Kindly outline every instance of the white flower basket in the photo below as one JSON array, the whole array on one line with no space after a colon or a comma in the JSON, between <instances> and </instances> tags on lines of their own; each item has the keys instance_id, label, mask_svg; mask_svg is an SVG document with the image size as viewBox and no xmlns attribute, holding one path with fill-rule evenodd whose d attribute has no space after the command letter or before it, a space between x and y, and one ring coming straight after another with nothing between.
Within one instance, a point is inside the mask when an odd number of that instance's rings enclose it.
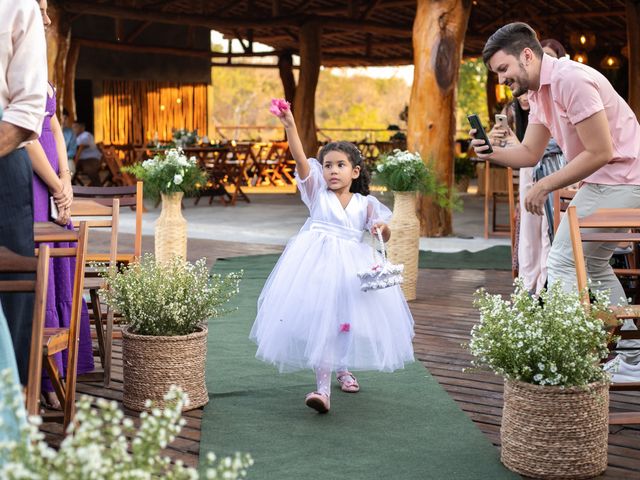
<instances>
[{"instance_id":1,"label":"white flower basket","mask_svg":"<svg viewBox=\"0 0 640 480\"><path fill-rule=\"evenodd\" d=\"M381 257L381 262L376 262L370 269L357 273L361 283L361 291L366 291L386 288L402 284L403 280L402 274L404 270L404 265L400 264L393 264L387 260L385 247L381 232L378 228L377 235L379 241Z\"/></svg>"}]
</instances>

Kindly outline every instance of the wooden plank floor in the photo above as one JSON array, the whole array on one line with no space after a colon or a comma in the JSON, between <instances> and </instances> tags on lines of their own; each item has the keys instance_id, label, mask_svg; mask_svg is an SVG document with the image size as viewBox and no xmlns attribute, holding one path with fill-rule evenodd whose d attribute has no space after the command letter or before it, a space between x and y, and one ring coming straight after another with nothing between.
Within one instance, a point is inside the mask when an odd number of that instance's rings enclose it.
<instances>
[{"instance_id":1,"label":"wooden plank floor","mask_svg":"<svg viewBox=\"0 0 640 480\"><path fill-rule=\"evenodd\" d=\"M466 373L461 370L470 365L471 356L461 345L468 341L471 328L478 319L478 314L472 305L473 293L476 289L483 286L493 293L508 294L511 290L511 272L499 271L456 270L420 270L418 298L409 304L414 315L416 334L414 343L416 356L428 369L457 403L496 447L500 447L499 431L501 418L502 396L502 382L500 378L485 372ZM640 479L640 427L612 428L609 440L609 469L600 479ZM188 465L197 466L199 449L201 408L184 414L188 424L178 438L167 450L167 454L176 459L180 458ZM209 242L194 245L188 256L198 258L199 253L212 253L219 257L278 252L278 247L253 245L241 246L235 242ZM122 394L122 355L120 342L115 340L114 355L114 379L109 390L98 384L78 384L78 391L83 394L115 400L121 404ZM612 393L611 404L616 411L640 409L640 394L634 393ZM61 441L61 426L53 424L44 424L44 429L50 442L55 445ZM126 411L127 415L135 420L138 413ZM197 247L204 248L207 252L199 252Z\"/></svg>"}]
</instances>

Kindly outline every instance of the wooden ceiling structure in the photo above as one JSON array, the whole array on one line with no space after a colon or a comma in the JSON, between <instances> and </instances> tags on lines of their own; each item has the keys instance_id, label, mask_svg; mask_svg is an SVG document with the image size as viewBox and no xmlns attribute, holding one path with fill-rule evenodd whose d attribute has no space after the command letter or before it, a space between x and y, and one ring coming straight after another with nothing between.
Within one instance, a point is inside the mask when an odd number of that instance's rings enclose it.
<instances>
[{"instance_id":1,"label":"wooden ceiling structure","mask_svg":"<svg viewBox=\"0 0 640 480\"><path fill-rule=\"evenodd\" d=\"M106 48L110 46L124 50L150 52L153 46L136 42L138 35L153 23L184 25L193 28L208 28L222 32L226 38L241 39L245 49L244 56L253 56L252 41L272 46L275 50L300 54L299 28L312 20L322 25L322 65L327 66L377 66L413 64L412 28L416 13L417 0L144 0L66 0L61 3L74 22L82 22L85 15L107 16L118 22L128 22L121 35L110 39L84 41L87 46ZM556 38L573 54L570 38L573 33L595 33L597 47L619 54L627 42L626 0L534 0L517 2L500 0L473 0L464 45L464 56L478 56L488 36L500 26L513 21L525 21L538 31L541 38ZM158 47L155 52L178 55L208 55L204 50Z\"/></svg>"},{"instance_id":2,"label":"wooden ceiling structure","mask_svg":"<svg viewBox=\"0 0 640 480\"><path fill-rule=\"evenodd\" d=\"M607 54L619 55L625 50L628 60L620 58L628 74L628 97L633 110L640 113L640 0L534 0L511 2L502 0L70 0L49 0L61 8L62 25L69 30L60 34L71 40L64 82L71 85L78 47L162 57L166 65L173 59L194 57L231 66L245 57L276 56L286 98L292 101L300 135L306 152L315 152L317 145L315 118L315 91L321 66L381 66L413 64L415 68L408 120L408 148L434 160L438 177L449 185L453 182L453 158L455 90L461 56L479 56L487 38L500 26L513 21L525 21L538 31L540 38L556 38L573 54L581 46L574 41L582 35L588 38L590 64L598 68L597 60ZM446 235L452 232L451 212L434 205L425 197L421 206L422 235ZM213 52L193 40L209 30L218 30L227 39L240 39L244 52ZM296 83L292 69L292 54L300 55L300 72ZM254 52L255 41L274 47L274 52ZM162 29L173 30L172 42L166 39ZM86 28L86 24L98 21L101 28ZM182 32L182 39L175 39L176 29Z\"/></svg>"}]
</instances>

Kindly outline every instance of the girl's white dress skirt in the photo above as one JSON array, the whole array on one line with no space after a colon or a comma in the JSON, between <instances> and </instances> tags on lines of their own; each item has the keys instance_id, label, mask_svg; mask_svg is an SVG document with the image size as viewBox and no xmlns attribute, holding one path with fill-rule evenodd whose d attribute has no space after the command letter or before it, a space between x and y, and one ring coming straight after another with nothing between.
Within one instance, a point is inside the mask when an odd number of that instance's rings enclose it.
<instances>
[{"instance_id":1,"label":"girl's white dress skirt","mask_svg":"<svg viewBox=\"0 0 640 480\"><path fill-rule=\"evenodd\" d=\"M310 206L311 216L299 234L290 241L266 282L258 301L258 312L250 336L258 345L257 358L276 365L281 372L312 368L392 371L403 367L405 363L413 361L413 321L410 311L399 286L364 292L360 291L360 281L356 273L370 269L374 261L373 248L362 241L364 231L376 222L389 220L390 211L371 196L354 195L347 207L343 208L335 194L325 187L317 169L305 181L298 180L304 201Z\"/></svg>"}]
</instances>

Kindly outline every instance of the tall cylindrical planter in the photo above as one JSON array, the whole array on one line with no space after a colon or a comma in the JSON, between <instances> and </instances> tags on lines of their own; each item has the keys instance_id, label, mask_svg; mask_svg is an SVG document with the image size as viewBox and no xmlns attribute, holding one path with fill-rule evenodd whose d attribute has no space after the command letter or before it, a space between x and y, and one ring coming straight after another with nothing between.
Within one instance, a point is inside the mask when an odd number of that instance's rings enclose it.
<instances>
[{"instance_id":1,"label":"tall cylindrical planter","mask_svg":"<svg viewBox=\"0 0 640 480\"><path fill-rule=\"evenodd\" d=\"M180 256L186 260L187 252L187 220L182 216L181 207L181 203L183 196L183 192L176 192L169 194L161 194L162 202L162 208L160 216L156 222L155 227L155 256L157 261L162 262L170 261L175 256Z\"/></svg>"},{"instance_id":2,"label":"tall cylindrical planter","mask_svg":"<svg viewBox=\"0 0 640 480\"><path fill-rule=\"evenodd\" d=\"M128 328L123 328L123 403L125 407L137 411L146 410L145 401L150 398L156 406L164 406L163 396L168 392L172 384L178 385L188 394L189 404L184 410L194 409L207 404L208 398L205 377L207 342L207 327L202 327L198 332L180 336L161 336L139 335L129 332Z\"/></svg>"},{"instance_id":3,"label":"tall cylindrical planter","mask_svg":"<svg viewBox=\"0 0 640 480\"><path fill-rule=\"evenodd\" d=\"M415 191L405 192L394 192L394 205L392 218L389 225L391 230L391 238L387 245L388 256L393 264L404 264L404 280L402 287L406 300L414 300L416 296L418 266L420 224L416 214L416 207L417 195Z\"/></svg>"},{"instance_id":4,"label":"tall cylindrical planter","mask_svg":"<svg viewBox=\"0 0 640 480\"><path fill-rule=\"evenodd\" d=\"M504 402L501 431L501 461L511 470L524 476L546 479L587 479L601 474L607 466L609 392L607 383L596 383L583 387L571 387L541 386L505 379Z\"/></svg>"}]
</instances>

